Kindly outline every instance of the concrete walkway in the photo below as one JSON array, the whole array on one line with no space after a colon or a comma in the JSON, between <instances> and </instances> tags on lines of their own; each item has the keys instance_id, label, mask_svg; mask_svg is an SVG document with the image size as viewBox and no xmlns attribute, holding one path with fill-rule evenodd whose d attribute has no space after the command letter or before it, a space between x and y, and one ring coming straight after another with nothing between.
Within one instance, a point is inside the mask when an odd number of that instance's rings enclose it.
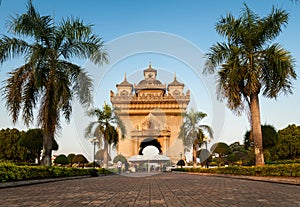
<instances>
[{"instance_id":1,"label":"concrete walkway","mask_svg":"<svg viewBox=\"0 0 300 207\"><path fill-rule=\"evenodd\" d=\"M117 175L65 180L24 186L4 188L0 189L0 206L12 207L13 206L42 206L40 207L57 206L61 207L70 206L118 206L122 207L131 206L170 206L174 207L205 206L280 206L300 207L300 186L270 182L264 182L245 179L238 179L230 177L223 177L206 175L179 173L165 173L147 176L149 174L137 174L130 176Z\"/></svg>"}]
</instances>

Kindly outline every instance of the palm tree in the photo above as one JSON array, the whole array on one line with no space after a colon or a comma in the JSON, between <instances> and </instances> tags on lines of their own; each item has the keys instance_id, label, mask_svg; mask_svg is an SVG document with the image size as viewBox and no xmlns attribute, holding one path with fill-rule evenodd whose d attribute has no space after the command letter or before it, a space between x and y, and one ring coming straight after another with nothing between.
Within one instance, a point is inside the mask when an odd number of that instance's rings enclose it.
<instances>
[{"instance_id":1,"label":"palm tree","mask_svg":"<svg viewBox=\"0 0 300 207\"><path fill-rule=\"evenodd\" d=\"M216 25L216 30L219 35L227 38L227 42L216 43L210 48L210 52L206 54L208 59L205 66L204 73L213 73L217 71L217 90L219 100L227 99L227 104L229 108L238 114L248 108L250 114L251 132L253 138L256 157L256 165L260 166L264 165L259 101L259 95L262 91L262 95L268 98L277 98L282 92L286 94L292 93L292 85L291 80L296 78L296 74L294 70L294 62L290 53L283 48L277 43L271 43L280 34L282 27L287 25L288 19L288 15L285 10L277 9L273 8L270 14L263 18L261 18L246 6L239 18L235 18L230 12L226 17L222 17Z\"/></svg>"},{"instance_id":2,"label":"palm tree","mask_svg":"<svg viewBox=\"0 0 300 207\"><path fill-rule=\"evenodd\" d=\"M119 137L119 131L121 132L121 137L124 138L126 132L125 127L123 123L117 114L117 111L105 103L102 109L96 108L88 112L89 117L90 116L96 116L97 120L90 123L86 129L86 137L91 137L91 135L98 138L99 140L99 148L101 148L101 144L103 143L104 147L104 151L103 158L104 168L107 168L108 164L108 147L109 145L113 145L113 147L116 147L118 143ZM117 130L116 128L117 126L119 130Z\"/></svg>"},{"instance_id":3,"label":"palm tree","mask_svg":"<svg viewBox=\"0 0 300 207\"><path fill-rule=\"evenodd\" d=\"M200 125L201 120L207 116L207 114L200 112L194 111L192 108L189 113L184 113L183 116L183 123L180 128L179 136L178 137L182 139L183 139L183 144L188 148L193 148L193 158L194 168L197 165L196 158L198 148L204 143L204 132L207 132L212 139L213 135L213 131L210 126L206 125Z\"/></svg>"},{"instance_id":4,"label":"palm tree","mask_svg":"<svg viewBox=\"0 0 300 207\"><path fill-rule=\"evenodd\" d=\"M92 82L86 71L78 65L69 62L74 58L89 59L96 64L100 64L107 61L107 55L103 50L103 43L102 39L92 33L92 25L86 25L80 19L70 18L63 19L60 24L56 24L50 16L41 16L33 6L30 0L27 5L27 12L21 15L18 15L9 22L10 30L16 37L3 36L0 42L0 63L18 56L24 57L24 64L9 73L10 77L6 81L4 92L6 100L6 105L15 124L21 110L24 123L28 126L33 122L34 116L33 111L39 103L38 116L38 125L44 130L42 161L42 165L51 165L52 143L55 138L55 134L60 126L60 115L63 115L68 122L72 111L71 104L75 96L83 106L88 106L92 100L91 94Z\"/></svg>"}]
</instances>

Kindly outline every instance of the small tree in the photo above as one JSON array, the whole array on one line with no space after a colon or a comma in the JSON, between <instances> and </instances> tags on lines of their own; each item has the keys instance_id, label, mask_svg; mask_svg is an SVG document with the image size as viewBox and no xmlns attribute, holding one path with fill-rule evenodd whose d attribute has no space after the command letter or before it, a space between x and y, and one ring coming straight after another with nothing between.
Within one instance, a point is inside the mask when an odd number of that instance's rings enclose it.
<instances>
[{"instance_id":1,"label":"small tree","mask_svg":"<svg viewBox=\"0 0 300 207\"><path fill-rule=\"evenodd\" d=\"M20 132L20 131L14 128L15 129L11 129L7 128L8 129L2 129L0 132L0 160L20 161L25 161L26 149L18 144L18 142L20 138L24 132Z\"/></svg>"},{"instance_id":2,"label":"small tree","mask_svg":"<svg viewBox=\"0 0 300 207\"><path fill-rule=\"evenodd\" d=\"M277 145L279 137L277 132L274 126L270 125L263 125L261 126L262 134L263 149L269 149ZM252 132L248 131L247 131L244 136L244 140L245 148L247 149L251 147L252 143L250 133Z\"/></svg>"},{"instance_id":3,"label":"small tree","mask_svg":"<svg viewBox=\"0 0 300 207\"><path fill-rule=\"evenodd\" d=\"M44 133L43 135L43 130L39 128L35 128L37 129L30 129L25 133L22 134L18 142L19 145L26 148L27 152L33 159L37 159L39 165L40 163L40 158L41 152L43 148L43 139ZM52 150L58 150L58 145L56 141L57 140L53 140L52 145Z\"/></svg>"},{"instance_id":4,"label":"small tree","mask_svg":"<svg viewBox=\"0 0 300 207\"><path fill-rule=\"evenodd\" d=\"M125 171L128 171L129 164L126 158L126 157L121 154L120 154L116 156L115 156L113 160L114 163L118 163L116 162L120 161L124 164L125 168Z\"/></svg>"},{"instance_id":5,"label":"small tree","mask_svg":"<svg viewBox=\"0 0 300 207\"><path fill-rule=\"evenodd\" d=\"M204 142L204 132L207 132L212 139L213 135L213 131L210 126L200 124L200 122L208 115L202 112L194 111L192 108L191 111L183 114L183 122L180 128L180 131L178 137L179 138L183 139L183 143L185 147L190 148L192 147L193 151L193 162L195 168L197 164L196 155L198 149Z\"/></svg>"},{"instance_id":6,"label":"small tree","mask_svg":"<svg viewBox=\"0 0 300 207\"><path fill-rule=\"evenodd\" d=\"M217 153L219 156L219 167L221 164L221 158L231 153L231 149L230 148L227 144L222 142L217 142L219 143L215 143L211 148L211 152L213 153Z\"/></svg>"},{"instance_id":7,"label":"small tree","mask_svg":"<svg viewBox=\"0 0 300 207\"><path fill-rule=\"evenodd\" d=\"M295 124L292 124L283 129L278 131L279 137L279 141L278 145L274 148L275 153L274 153L277 158L280 159L299 159L300 157L300 126L296 126Z\"/></svg>"},{"instance_id":8,"label":"small tree","mask_svg":"<svg viewBox=\"0 0 300 207\"><path fill-rule=\"evenodd\" d=\"M104 148L103 155L103 167L107 169L109 158L108 148L111 144L114 147L116 147L118 143L119 139L119 131L120 133L122 138L124 138L126 132L125 127L118 115L116 110L109 105L105 103L102 109L96 108L95 108L88 112L88 115L92 117L96 116L97 120L90 123L86 129L86 134L84 136L89 137L93 136L98 138L99 142L99 148L101 148L100 144L103 142L104 143L103 150ZM117 129L118 126L118 131Z\"/></svg>"},{"instance_id":9,"label":"small tree","mask_svg":"<svg viewBox=\"0 0 300 207\"><path fill-rule=\"evenodd\" d=\"M62 154L58 156L57 156L54 161L55 165L56 164L66 165L69 164L69 159L65 156L67 155Z\"/></svg>"},{"instance_id":10,"label":"small tree","mask_svg":"<svg viewBox=\"0 0 300 207\"><path fill-rule=\"evenodd\" d=\"M118 163L116 162L121 161L123 163L127 162L127 161L126 157L121 154L120 154L116 156L115 156L113 160L114 163Z\"/></svg>"},{"instance_id":11,"label":"small tree","mask_svg":"<svg viewBox=\"0 0 300 207\"><path fill-rule=\"evenodd\" d=\"M185 164L184 160L180 159L182 160L180 160L177 162L177 166L181 166L182 169L182 166L185 166Z\"/></svg>"},{"instance_id":12,"label":"small tree","mask_svg":"<svg viewBox=\"0 0 300 207\"><path fill-rule=\"evenodd\" d=\"M74 153L70 153L70 155L69 153L67 157L69 161L69 162L71 165L72 166L73 164L73 160L76 155Z\"/></svg>"},{"instance_id":13,"label":"small tree","mask_svg":"<svg viewBox=\"0 0 300 207\"><path fill-rule=\"evenodd\" d=\"M78 163L80 166L82 163L82 168L84 168L84 164L87 163L88 163L88 161L85 157L84 155L80 154L76 155L73 159L73 163Z\"/></svg>"}]
</instances>

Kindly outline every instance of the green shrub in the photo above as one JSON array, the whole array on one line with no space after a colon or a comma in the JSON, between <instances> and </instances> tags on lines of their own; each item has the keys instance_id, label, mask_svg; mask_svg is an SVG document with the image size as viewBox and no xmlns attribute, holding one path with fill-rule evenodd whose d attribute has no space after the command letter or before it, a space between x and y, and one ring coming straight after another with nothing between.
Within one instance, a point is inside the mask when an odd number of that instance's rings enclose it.
<instances>
[{"instance_id":1,"label":"green shrub","mask_svg":"<svg viewBox=\"0 0 300 207\"><path fill-rule=\"evenodd\" d=\"M176 165L179 166L181 166L182 169L182 166L186 166L185 165L184 159L183 161L182 159L178 161Z\"/></svg>"},{"instance_id":2,"label":"green shrub","mask_svg":"<svg viewBox=\"0 0 300 207\"><path fill-rule=\"evenodd\" d=\"M58 156L57 156L54 161L55 165L56 164L66 165L70 163L69 160L66 155L62 154Z\"/></svg>"},{"instance_id":3,"label":"green shrub","mask_svg":"<svg viewBox=\"0 0 300 207\"><path fill-rule=\"evenodd\" d=\"M64 177L79 176L86 175L90 175L91 173L90 174L91 169L66 168L60 167L55 167L49 166L51 167L41 166L18 166L14 164L5 162L6 163L0 162L0 182L11 181L23 180L38 179L47 178Z\"/></svg>"},{"instance_id":4,"label":"green shrub","mask_svg":"<svg viewBox=\"0 0 300 207\"><path fill-rule=\"evenodd\" d=\"M266 161L266 164L296 164L296 163L300 164L300 159L295 159L293 160L285 160L271 161Z\"/></svg>"},{"instance_id":5,"label":"green shrub","mask_svg":"<svg viewBox=\"0 0 300 207\"><path fill-rule=\"evenodd\" d=\"M283 165L268 165L261 167L255 167L237 166L233 166L214 168L182 168L172 169L175 171L193 172L202 173L206 173L227 174L238 175L259 176L284 176L286 177L291 176L296 177L300 177L300 164L287 164Z\"/></svg>"}]
</instances>

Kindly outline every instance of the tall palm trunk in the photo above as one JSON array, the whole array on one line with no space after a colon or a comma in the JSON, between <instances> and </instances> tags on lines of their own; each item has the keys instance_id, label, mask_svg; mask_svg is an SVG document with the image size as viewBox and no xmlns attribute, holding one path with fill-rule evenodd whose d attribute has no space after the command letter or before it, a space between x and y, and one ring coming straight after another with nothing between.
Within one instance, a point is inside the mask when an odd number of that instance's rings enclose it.
<instances>
[{"instance_id":1,"label":"tall palm trunk","mask_svg":"<svg viewBox=\"0 0 300 207\"><path fill-rule=\"evenodd\" d=\"M56 127L57 123L56 121L57 119L57 110L56 106L57 106L55 95L54 87L53 83L55 82L54 76L55 72L53 69L50 73L45 96L46 98L42 111L42 115L41 115L43 118L42 122L44 122L43 125L44 134L43 139L43 148L42 159L41 164L45 166L51 166L52 164L52 152L54 137Z\"/></svg>"},{"instance_id":2,"label":"tall palm trunk","mask_svg":"<svg viewBox=\"0 0 300 207\"><path fill-rule=\"evenodd\" d=\"M52 162L51 160L52 154L53 139L53 134L48 132L45 132L43 138L43 150L41 164L45 166L51 166Z\"/></svg>"},{"instance_id":3,"label":"tall palm trunk","mask_svg":"<svg viewBox=\"0 0 300 207\"><path fill-rule=\"evenodd\" d=\"M103 160L103 168L107 168L108 166L108 144L107 140L104 140L104 145Z\"/></svg>"},{"instance_id":4,"label":"tall palm trunk","mask_svg":"<svg viewBox=\"0 0 300 207\"><path fill-rule=\"evenodd\" d=\"M197 166L197 145L193 145L193 167L196 168Z\"/></svg>"},{"instance_id":5,"label":"tall palm trunk","mask_svg":"<svg viewBox=\"0 0 300 207\"><path fill-rule=\"evenodd\" d=\"M260 111L259 102L258 93L257 93L250 95L250 104L251 114L252 130L252 134L254 143L255 161L255 165L258 166L263 166L264 164L263 148L262 141L261 121L260 118Z\"/></svg>"}]
</instances>

